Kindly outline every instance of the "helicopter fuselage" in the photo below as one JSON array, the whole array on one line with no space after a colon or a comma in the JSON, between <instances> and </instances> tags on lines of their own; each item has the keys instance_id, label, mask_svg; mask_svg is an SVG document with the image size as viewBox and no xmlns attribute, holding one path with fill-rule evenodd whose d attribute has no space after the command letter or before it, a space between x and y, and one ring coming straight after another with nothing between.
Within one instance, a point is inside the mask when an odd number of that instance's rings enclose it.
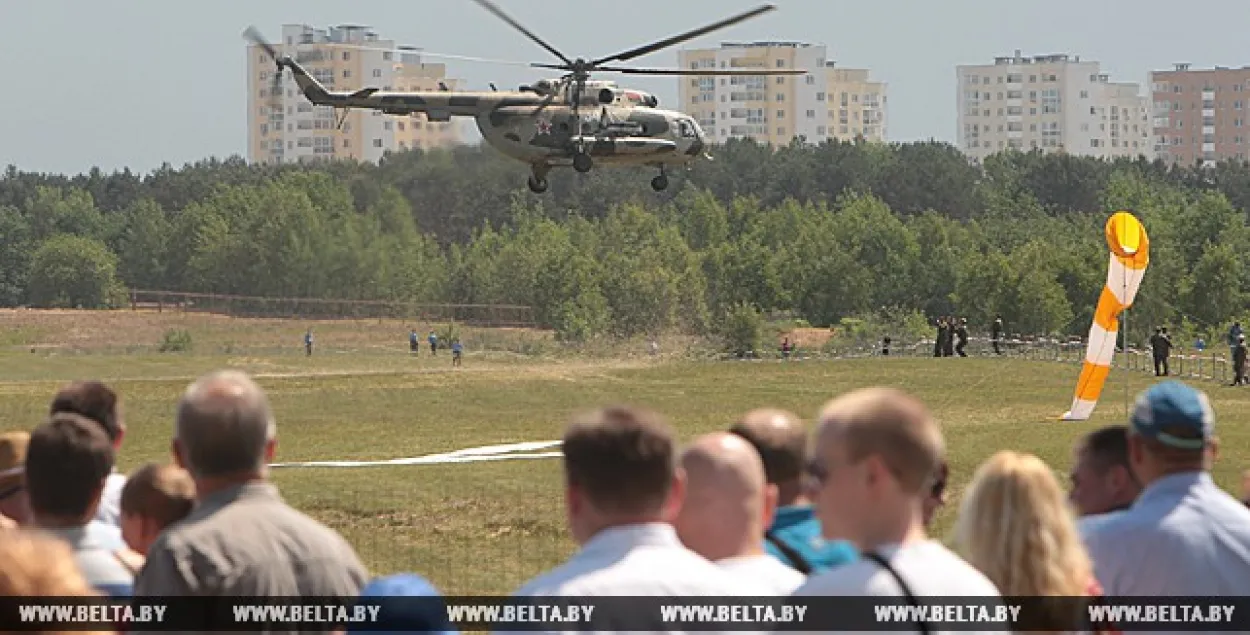
<instances>
[{"instance_id":1,"label":"helicopter fuselage","mask_svg":"<svg viewBox=\"0 0 1250 635\"><path fill-rule=\"evenodd\" d=\"M655 98L639 91L617 89L614 83L593 83L575 110L566 89L544 93L540 90L475 92L459 91L401 92L368 90L330 92L294 62L288 63L302 92L314 104L342 109L370 109L397 116L422 114L431 122L447 122L453 117L472 117L485 140L504 155L530 164L540 170L571 165L579 148L599 165L626 165L673 166L687 164L702 156L707 144L703 132L693 118L684 113L652 107Z\"/></svg>"}]
</instances>

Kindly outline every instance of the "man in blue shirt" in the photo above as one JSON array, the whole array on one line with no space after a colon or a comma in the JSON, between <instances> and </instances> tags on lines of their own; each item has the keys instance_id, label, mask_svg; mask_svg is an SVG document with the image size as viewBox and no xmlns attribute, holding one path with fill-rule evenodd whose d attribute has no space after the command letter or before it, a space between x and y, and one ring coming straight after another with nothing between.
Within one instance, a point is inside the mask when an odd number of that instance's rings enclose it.
<instances>
[{"instance_id":1,"label":"man in blue shirt","mask_svg":"<svg viewBox=\"0 0 1250 635\"><path fill-rule=\"evenodd\" d=\"M435 331L431 330L427 338L429 343L432 355L436 354L438 338Z\"/></svg>"},{"instance_id":2,"label":"man in blue shirt","mask_svg":"<svg viewBox=\"0 0 1250 635\"><path fill-rule=\"evenodd\" d=\"M304 341L306 349L306 355L311 356L313 348L313 336L310 328L305 334Z\"/></svg>"},{"instance_id":3,"label":"man in blue shirt","mask_svg":"<svg viewBox=\"0 0 1250 635\"><path fill-rule=\"evenodd\" d=\"M1084 536L1097 578L1108 596L1179 596L1200 597L1241 596L1250 585L1250 510L1216 485L1208 472L1209 456L1215 444L1213 411L1206 395L1178 381L1164 381L1153 386L1139 396L1130 418L1128 441L1131 469L1145 487L1132 506L1085 532Z\"/></svg>"},{"instance_id":4,"label":"man in blue shirt","mask_svg":"<svg viewBox=\"0 0 1250 635\"><path fill-rule=\"evenodd\" d=\"M409 339L410 345L410 352L413 354L417 354L419 351L419 341L418 336L415 329L410 329Z\"/></svg>"},{"instance_id":5,"label":"man in blue shirt","mask_svg":"<svg viewBox=\"0 0 1250 635\"><path fill-rule=\"evenodd\" d=\"M461 366L462 349L462 345L458 338L453 340L451 348L453 359L453 366Z\"/></svg>"},{"instance_id":6,"label":"man in blue shirt","mask_svg":"<svg viewBox=\"0 0 1250 635\"><path fill-rule=\"evenodd\" d=\"M803 492L803 469L806 461L808 440L806 432L797 416L787 411L775 409L757 409L747 413L729 430L752 444L761 455L768 482L778 487L778 508L773 522L766 535L766 552L807 575L854 561L859 556L853 546L845 541L827 541L822 537L820 523L815 517L811 504Z\"/></svg>"}]
</instances>

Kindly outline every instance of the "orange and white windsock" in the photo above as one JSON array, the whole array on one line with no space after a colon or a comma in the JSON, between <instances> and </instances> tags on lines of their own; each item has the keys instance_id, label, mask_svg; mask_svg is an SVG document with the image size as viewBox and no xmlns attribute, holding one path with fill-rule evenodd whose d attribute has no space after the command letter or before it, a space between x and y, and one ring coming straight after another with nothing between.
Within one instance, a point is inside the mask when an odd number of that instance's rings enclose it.
<instances>
[{"instance_id":1,"label":"orange and white windsock","mask_svg":"<svg viewBox=\"0 0 1250 635\"><path fill-rule=\"evenodd\" d=\"M1063 415L1062 420L1084 421L1091 416L1109 374L1116 346L1120 314L1132 304L1140 286L1149 261L1149 241L1145 228L1138 219L1129 212L1119 211L1110 217L1105 228L1106 239L1111 252L1107 280L1099 298L1089 333L1086 354L1071 409Z\"/></svg>"}]
</instances>

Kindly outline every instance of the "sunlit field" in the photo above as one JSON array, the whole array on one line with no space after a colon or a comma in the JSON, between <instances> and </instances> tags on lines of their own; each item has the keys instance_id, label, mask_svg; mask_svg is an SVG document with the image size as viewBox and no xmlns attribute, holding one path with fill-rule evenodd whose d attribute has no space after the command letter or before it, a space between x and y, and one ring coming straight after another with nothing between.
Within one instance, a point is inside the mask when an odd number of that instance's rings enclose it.
<instances>
[{"instance_id":1,"label":"sunlit field","mask_svg":"<svg viewBox=\"0 0 1250 635\"><path fill-rule=\"evenodd\" d=\"M645 404L666 414L682 439L725 427L741 412L759 406L783 406L810 418L829 397L856 387L883 383L903 387L925 400L940 418L949 444L954 504L978 463L1000 448L1035 452L1066 475L1073 439L1094 427L1126 420L1126 399L1155 380L1151 375L1114 371L1093 421L1086 424L1059 423L1055 418L1067 408L1078 369L1072 365L998 358L907 358L782 362L693 362L639 354L631 358L574 358L543 354L546 338L542 333L467 331L464 366L453 370L448 352L407 354L407 323L246 320L169 314L0 312L0 414L7 428L29 429L40 423L51 395L64 380L100 377L121 393L129 429L119 464L126 472L147 460L168 460L174 402L190 380L209 369L234 366L257 374L279 415L278 461L368 461L419 456L487 445L559 439L564 422L576 411L610 403ZM562 560L574 549L564 530L558 459L541 459L378 467L276 468L273 476L289 502L345 534L374 573L417 570L449 594L508 593L524 580ZM1222 446L1215 473L1220 484L1235 492L1241 467L1250 465L1249 390L1200 382L1214 400ZM190 352L157 353L162 334L168 328L189 329L196 344ZM319 346L312 358L303 354L301 337L311 323ZM948 529L956 507L950 504L940 515L938 531ZM423 336L430 325L413 324Z\"/></svg>"}]
</instances>

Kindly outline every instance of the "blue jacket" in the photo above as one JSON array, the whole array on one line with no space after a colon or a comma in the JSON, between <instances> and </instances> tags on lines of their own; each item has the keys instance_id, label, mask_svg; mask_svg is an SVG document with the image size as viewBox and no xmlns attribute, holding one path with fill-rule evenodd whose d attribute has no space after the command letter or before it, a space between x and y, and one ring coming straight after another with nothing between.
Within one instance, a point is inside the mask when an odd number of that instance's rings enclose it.
<instances>
[{"instance_id":1,"label":"blue jacket","mask_svg":"<svg viewBox=\"0 0 1250 635\"><path fill-rule=\"evenodd\" d=\"M813 573L858 560L858 553L851 543L844 541L827 541L822 537L820 524L809 504L800 506L788 506L779 508L769 531L774 537L799 554L810 566ZM771 541L766 541L765 546L766 552L792 567L797 566Z\"/></svg>"}]
</instances>

